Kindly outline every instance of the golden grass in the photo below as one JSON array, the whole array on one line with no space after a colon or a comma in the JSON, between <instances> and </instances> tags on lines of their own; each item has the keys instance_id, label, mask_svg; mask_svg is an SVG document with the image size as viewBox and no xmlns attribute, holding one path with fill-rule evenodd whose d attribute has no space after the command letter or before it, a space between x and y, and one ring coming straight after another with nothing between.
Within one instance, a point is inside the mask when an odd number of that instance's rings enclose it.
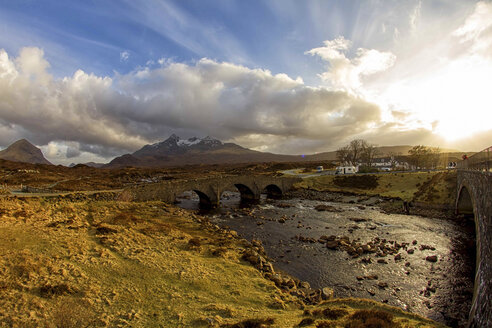
<instances>
[{"instance_id":1,"label":"golden grass","mask_svg":"<svg viewBox=\"0 0 492 328\"><path fill-rule=\"evenodd\" d=\"M27 200L1 199L0 205L3 210L0 220L0 327L195 327L234 326L241 327L241 323L270 322L272 327L293 327L302 321L305 307L300 301L279 289L252 266L240 259L246 243L225 231L217 231L212 225L198 222L194 215L160 202L134 203L123 202L83 201L72 202L60 199L41 200L32 198ZM403 322L402 327L441 327L424 319L378 303L364 300L334 300L321 305L308 307L309 311L334 306L344 308L350 316L357 309L374 308L393 313L395 322ZM348 315L331 321L342 327L347 321ZM314 317L312 322L328 319Z\"/></svg>"},{"instance_id":2,"label":"golden grass","mask_svg":"<svg viewBox=\"0 0 492 328\"><path fill-rule=\"evenodd\" d=\"M378 195L386 197L399 198L405 201L410 201L414 200L438 204L452 204L454 200L455 185L456 177L454 172L413 172L409 173L398 173L378 174L373 176L377 177L377 186L371 189L367 188L358 188L355 186L348 187L335 184L335 179L339 179L339 176L331 175L307 178L296 185L297 187L321 191L348 192L367 195ZM419 194L433 194L432 198L419 197ZM425 183L432 180L432 184ZM433 190L428 189L433 188Z\"/></svg>"}]
</instances>

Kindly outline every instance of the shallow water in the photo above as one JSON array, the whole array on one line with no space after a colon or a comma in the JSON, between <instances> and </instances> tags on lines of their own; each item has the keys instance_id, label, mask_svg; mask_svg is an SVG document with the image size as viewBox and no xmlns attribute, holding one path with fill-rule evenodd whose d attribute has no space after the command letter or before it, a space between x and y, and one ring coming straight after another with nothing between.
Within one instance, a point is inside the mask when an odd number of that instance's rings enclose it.
<instances>
[{"instance_id":1,"label":"shallow water","mask_svg":"<svg viewBox=\"0 0 492 328\"><path fill-rule=\"evenodd\" d=\"M259 203L242 209L239 203L239 193L226 193L221 200L222 208L203 213L218 225L230 227L248 240L255 239L261 240L276 269L285 272L311 284L313 288L329 287L334 289L336 297L362 297L384 302L455 327L464 326L471 304L473 289L472 273L473 269L473 246L473 228L461 222L407 215L385 214L376 206L307 200L297 198L273 201L264 199ZM374 254L364 254L354 258L345 251L328 249L324 243L304 241L302 237L318 239L324 235L346 236L363 244L376 239L385 239L388 245L408 243L408 247L399 249L401 259L395 258L395 254L381 257ZM180 203L181 207L198 211L198 198L193 194L188 194ZM313 208L320 204L333 206L337 212L318 211ZM434 263L427 261L426 256L437 255L438 261ZM359 279L376 274L379 279ZM435 249L419 249L423 244ZM408 254L407 249L415 249L413 254ZM388 263L377 263L383 259Z\"/></svg>"}]
</instances>

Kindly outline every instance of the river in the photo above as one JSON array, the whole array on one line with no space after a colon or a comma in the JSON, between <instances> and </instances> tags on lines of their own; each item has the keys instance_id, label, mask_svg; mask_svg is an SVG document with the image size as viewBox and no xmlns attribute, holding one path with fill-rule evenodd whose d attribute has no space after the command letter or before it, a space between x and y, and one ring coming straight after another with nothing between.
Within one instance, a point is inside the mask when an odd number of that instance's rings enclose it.
<instances>
[{"instance_id":1,"label":"river","mask_svg":"<svg viewBox=\"0 0 492 328\"><path fill-rule=\"evenodd\" d=\"M223 194L220 208L200 213L209 217L213 223L236 230L241 237L249 240L256 239L261 241L275 268L310 283L313 288L331 287L337 297L359 297L377 300L432 319L453 327L465 326L472 299L474 262L473 225L465 220L448 220L410 215L386 214L377 206L378 197L346 197L339 201L324 201L295 198L279 200L261 199L259 204L241 206L239 193L228 192ZM179 206L199 212L197 195L191 192L181 197ZM326 240L331 240L331 249L327 247Z\"/></svg>"}]
</instances>

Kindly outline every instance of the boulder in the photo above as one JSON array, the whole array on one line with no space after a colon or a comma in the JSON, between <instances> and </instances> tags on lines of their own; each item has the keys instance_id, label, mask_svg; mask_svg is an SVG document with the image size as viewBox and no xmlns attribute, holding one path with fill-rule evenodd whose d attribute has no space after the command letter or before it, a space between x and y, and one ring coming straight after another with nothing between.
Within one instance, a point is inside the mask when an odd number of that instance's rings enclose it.
<instances>
[{"instance_id":1,"label":"boulder","mask_svg":"<svg viewBox=\"0 0 492 328\"><path fill-rule=\"evenodd\" d=\"M334 207L335 206L325 205L321 204L314 207L315 210L320 211L338 212L341 211Z\"/></svg>"},{"instance_id":2,"label":"boulder","mask_svg":"<svg viewBox=\"0 0 492 328\"><path fill-rule=\"evenodd\" d=\"M327 287L323 287L321 291L321 295L323 300L327 300L333 298L334 296L334 291L331 289Z\"/></svg>"},{"instance_id":3,"label":"boulder","mask_svg":"<svg viewBox=\"0 0 492 328\"><path fill-rule=\"evenodd\" d=\"M311 289L310 288L310 284L308 282L304 281L302 281L301 283L300 281L299 288Z\"/></svg>"},{"instance_id":4,"label":"boulder","mask_svg":"<svg viewBox=\"0 0 492 328\"><path fill-rule=\"evenodd\" d=\"M388 287L388 283L384 282L380 282L379 281L378 286L380 289L384 289Z\"/></svg>"},{"instance_id":5,"label":"boulder","mask_svg":"<svg viewBox=\"0 0 492 328\"><path fill-rule=\"evenodd\" d=\"M428 256L426 257L426 261L433 262L437 262L438 258L437 255L431 255L433 256Z\"/></svg>"},{"instance_id":6,"label":"boulder","mask_svg":"<svg viewBox=\"0 0 492 328\"><path fill-rule=\"evenodd\" d=\"M339 242L335 240L331 240L333 241L327 241L326 246L328 249L332 249L334 250L338 248L339 244Z\"/></svg>"}]
</instances>

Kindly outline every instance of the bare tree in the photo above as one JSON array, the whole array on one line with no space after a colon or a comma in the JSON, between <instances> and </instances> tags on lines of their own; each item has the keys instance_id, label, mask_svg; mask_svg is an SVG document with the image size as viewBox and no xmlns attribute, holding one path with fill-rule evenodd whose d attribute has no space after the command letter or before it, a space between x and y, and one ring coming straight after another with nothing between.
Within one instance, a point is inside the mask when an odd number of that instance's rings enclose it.
<instances>
[{"instance_id":1,"label":"bare tree","mask_svg":"<svg viewBox=\"0 0 492 328\"><path fill-rule=\"evenodd\" d=\"M342 163L348 163L354 165L361 162L371 167L375 158L379 153L375 145L370 144L366 141L362 139L354 139L347 145L338 149L337 152L337 159Z\"/></svg>"},{"instance_id":2,"label":"bare tree","mask_svg":"<svg viewBox=\"0 0 492 328\"><path fill-rule=\"evenodd\" d=\"M440 150L438 147L434 148L421 145L417 145L408 151L409 153L409 157L408 159L410 164L416 168L435 168L438 166L440 158Z\"/></svg>"},{"instance_id":3,"label":"bare tree","mask_svg":"<svg viewBox=\"0 0 492 328\"><path fill-rule=\"evenodd\" d=\"M350 162L351 158L351 156L349 146L345 146L340 148L336 151L336 154L337 158L340 162L341 163L346 163Z\"/></svg>"},{"instance_id":4,"label":"bare tree","mask_svg":"<svg viewBox=\"0 0 492 328\"><path fill-rule=\"evenodd\" d=\"M424 158L426 154L427 150L425 146L421 145L418 145L413 147L408 151L409 155L408 160L411 165L415 168L418 169L418 168L422 168L424 164Z\"/></svg>"},{"instance_id":5,"label":"bare tree","mask_svg":"<svg viewBox=\"0 0 492 328\"><path fill-rule=\"evenodd\" d=\"M380 155L380 152L376 146L376 145L366 143L365 147L362 150L361 155L361 159L362 163L370 167L372 167L373 164L376 157Z\"/></svg>"},{"instance_id":6,"label":"bare tree","mask_svg":"<svg viewBox=\"0 0 492 328\"><path fill-rule=\"evenodd\" d=\"M350 162L353 166L354 165L360 161L361 155L363 151L367 146L367 142L365 140L361 139L354 139L356 140L352 140L348 146L350 151Z\"/></svg>"},{"instance_id":7,"label":"bare tree","mask_svg":"<svg viewBox=\"0 0 492 328\"><path fill-rule=\"evenodd\" d=\"M434 148L430 148L429 159L428 158L429 167L434 169L438 167L440 162L441 156L441 152L439 147L432 147Z\"/></svg>"},{"instance_id":8,"label":"bare tree","mask_svg":"<svg viewBox=\"0 0 492 328\"><path fill-rule=\"evenodd\" d=\"M402 156L401 152L389 152L390 159L391 167L394 168L395 168L398 162L398 158Z\"/></svg>"}]
</instances>

